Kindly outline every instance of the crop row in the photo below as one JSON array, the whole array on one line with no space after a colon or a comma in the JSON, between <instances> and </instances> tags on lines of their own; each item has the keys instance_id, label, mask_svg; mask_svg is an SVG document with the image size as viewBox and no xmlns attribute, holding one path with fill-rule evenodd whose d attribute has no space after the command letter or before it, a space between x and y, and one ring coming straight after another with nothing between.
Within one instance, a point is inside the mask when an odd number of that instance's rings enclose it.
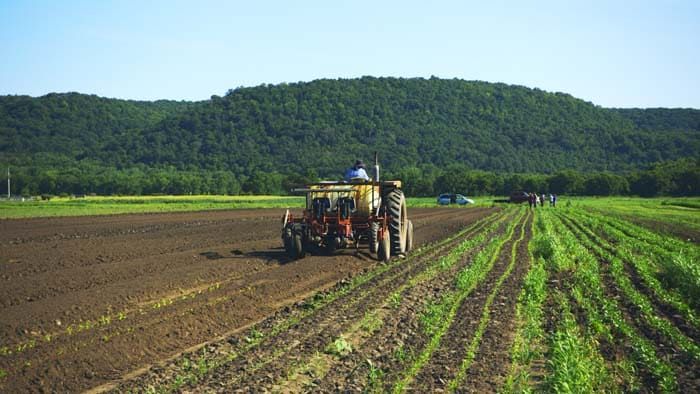
<instances>
[{"instance_id":1,"label":"crop row","mask_svg":"<svg viewBox=\"0 0 700 394\"><path fill-rule=\"evenodd\" d=\"M436 277L452 270L467 252L482 244L488 236L501 227L506 217L502 215L499 219L483 227L471 237L463 240L449 249L442 250L439 255L426 264L422 265L421 269L401 278L394 277L379 286L386 286L392 290L383 297L379 297L379 302L370 307L366 302L362 308L364 311L360 318L351 322L338 334L333 336L324 344L320 345L310 358L290 368L283 375L282 382L277 382L278 386L302 388L310 383L308 377L312 376L317 380L324 376L338 360L338 356L343 357L360 346L385 324L389 314L402 303L402 300L406 297L420 284L433 281ZM248 369L248 373L255 372L255 369ZM304 376L300 376L300 371L305 371ZM267 362L273 361L268 358Z\"/></svg>"},{"instance_id":2,"label":"crop row","mask_svg":"<svg viewBox=\"0 0 700 394\"><path fill-rule=\"evenodd\" d=\"M332 366L338 375L339 363L348 350L357 350L371 348L373 344L367 344L367 340L374 336L383 336L377 331L384 326L390 326L390 320L395 320L401 315L404 299L415 299L424 293L425 289L437 283L443 283L447 277L448 283L459 271L458 263L465 261L464 256L479 249L484 250L489 249L483 245L489 237L494 241L501 236L491 236L493 231L485 231L472 238L465 241L445 254L439 257L437 265L409 278L405 283L399 286L392 292L376 307L367 311L362 319L351 325L350 329L344 332L323 347L324 351L316 354L295 370L310 372L316 379L323 378ZM370 360L367 364L367 387L381 387L379 376L384 376L384 371ZM406 354L406 347L393 349L397 355ZM277 384L288 389L290 385L289 379ZM309 379L300 379L296 378L294 383L298 384ZM343 346L347 343L349 347Z\"/></svg>"},{"instance_id":3,"label":"crop row","mask_svg":"<svg viewBox=\"0 0 700 394\"><path fill-rule=\"evenodd\" d=\"M522 220L522 213L517 219L511 222L505 234L499 237L491 239L489 244L475 256L472 263L457 274L454 280L455 288L446 292L438 299L427 305L421 316L424 334L428 336L428 343L420 352L401 375L401 378L395 383L392 392L404 392L409 386L418 372L424 367L440 344L443 337L452 325L458 309L467 297L488 274L499 256L501 249L507 241L511 239L516 227L516 223Z\"/></svg>"},{"instance_id":4,"label":"crop row","mask_svg":"<svg viewBox=\"0 0 700 394\"><path fill-rule=\"evenodd\" d=\"M536 387L548 391L635 391L644 387L662 391L676 391L679 387L679 378L686 384L694 375L693 369L698 365L697 320L694 307L688 301L687 290L693 286L692 270L685 272L686 285L679 285L680 278L672 286L658 276L678 261L658 259L680 253L696 253L682 241L670 240L619 219L604 217L596 213L559 210L559 212L539 211L535 227L537 231L530 244L533 265L526 277L518 303L516 338L511 351L512 361L510 373L503 392L519 392ZM674 348L684 356L678 357Z\"/></svg>"},{"instance_id":5,"label":"crop row","mask_svg":"<svg viewBox=\"0 0 700 394\"><path fill-rule=\"evenodd\" d=\"M414 286L417 282L416 278L427 280L450 267L449 259L440 256L455 255L482 242L484 237L497 229L508 216L501 213L486 218L437 243L415 250L405 259L378 266L364 274L360 275L330 291L320 293L284 314L261 323L250 329L240 342L234 339L214 353L209 353L204 349L196 354L186 355L187 363L175 361L170 379L156 387L157 391L167 391L178 390L184 385L215 379L219 379L231 384L240 384L243 379L280 363L284 364L282 360L301 351L307 342L311 342L317 337L330 336L333 340L323 346L329 350L333 347L342 349L347 341L346 336L351 336L361 328L372 328L382 318L384 306L401 302L402 293ZM313 360L307 363L287 363L284 375L293 375L295 369L304 368L304 364L314 364ZM340 327L333 323L333 318L339 316L355 316L359 313L360 318L345 323ZM245 361L245 373L227 376L233 365ZM365 308L369 300L374 307ZM192 369L191 365L200 365L204 367Z\"/></svg>"},{"instance_id":6,"label":"crop row","mask_svg":"<svg viewBox=\"0 0 700 394\"><path fill-rule=\"evenodd\" d=\"M586 224L606 238L613 242L623 250L641 260L639 267L640 274L652 280L656 279L669 289L674 298L678 300L684 298L694 304L695 308L700 307L700 303L696 300L700 299L700 267L697 263L700 259L700 247L694 244L654 232L620 219L584 213L576 213L577 220L584 220ZM660 288L652 283L653 287Z\"/></svg>"},{"instance_id":7,"label":"crop row","mask_svg":"<svg viewBox=\"0 0 700 394\"><path fill-rule=\"evenodd\" d=\"M584 227L572 226L572 229L582 243L609 265L609 273L625 299L632 305L637 313L639 324L647 325L661 334L670 342L695 359L700 359L700 349L694 341L686 336L673 324L659 313L656 306L641 292L636 288L629 276L625 267L630 262L634 261L638 267L646 268L643 263L643 259L632 256L625 250L617 247L615 252L611 252L612 248L609 244L590 230ZM664 300L665 292L660 288L656 288L656 294ZM677 300L681 309L689 311L688 307L681 301ZM693 318L692 313L689 317Z\"/></svg>"}]
</instances>

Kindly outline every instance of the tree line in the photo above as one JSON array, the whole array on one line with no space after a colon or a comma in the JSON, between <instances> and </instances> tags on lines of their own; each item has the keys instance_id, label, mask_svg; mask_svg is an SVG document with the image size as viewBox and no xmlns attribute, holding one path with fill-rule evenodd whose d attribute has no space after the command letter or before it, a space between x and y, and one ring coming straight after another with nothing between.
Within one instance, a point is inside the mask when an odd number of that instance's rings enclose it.
<instances>
[{"instance_id":1,"label":"tree line","mask_svg":"<svg viewBox=\"0 0 700 394\"><path fill-rule=\"evenodd\" d=\"M146 102L110 99L73 93L51 94L42 97L0 96L0 162L16 166L49 167L45 156L76 166L84 161L122 170L141 166L152 168L173 168L178 171L229 171L235 174L251 174L255 172L304 173L311 168L323 177L333 176L338 167L379 150L384 168L393 171L418 164L431 164L443 169L455 163L479 170L510 173L552 173L565 169L588 172L619 172L639 169L657 162L696 156L700 148L700 111L691 109L605 109L563 93L553 93L520 86L454 79L392 78L363 77L358 79L318 80L310 82L239 88L201 102L156 101Z\"/></svg>"},{"instance_id":2,"label":"tree line","mask_svg":"<svg viewBox=\"0 0 700 394\"><path fill-rule=\"evenodd\" d=\"M565 170L550 174L503 173L469 169L461 163L442 169L434 166L410 167L382 174L383 179L401 179L407 196L434 196L446 192L461 193L469 196L492 195L508 196L512 191L520 190L531 192L573 195L633 195L646 197L663 196L700 196L700 160L685 159L676 161L660 163L647 169L617 174L606 172L585 173L573 170ZM317 174L310 172L303 174L258 171L248 175L239 175L226 171L179 171L172 167L156 169L142 166L123 170L90 166L69 168L55 168L38 170L33 168L17 168L12 170L12 186L14 194L28 196L44 194L55 195L150 195L167 194L178 195L201 194L237 195L242 194L263 194L282 195L289 194L293 187L320 180ZM343 170L338 168L337 176L329 180L340 180ZM4 181L2 189L7 193Z\"/></svg>"},{"instance_id":3,"label":"tree line","mask_svg":"<svg viewBox=\"0 0 700 394\"><path fill-rule=\"evenodd\" d=\"M13 167L17 191L24 193L115 194L285 193L288 185L316 179L335 179L357 158L368 160L376 150L386 174L403 179L410 194L427 196L450 191L472 194L508 194L511 189L556 190L563 183L571 194L683 194L695 189L691 183L667 175L686 158L694 159L700 151L700 109L606 109L565 94L505 84L434 78L383 78L365 77L230 89L225 95L198 102L164 101L147 102L111 99L76 93L53 93L42 97L0 96L0 165Z\"/></svg>"}]
</instances>

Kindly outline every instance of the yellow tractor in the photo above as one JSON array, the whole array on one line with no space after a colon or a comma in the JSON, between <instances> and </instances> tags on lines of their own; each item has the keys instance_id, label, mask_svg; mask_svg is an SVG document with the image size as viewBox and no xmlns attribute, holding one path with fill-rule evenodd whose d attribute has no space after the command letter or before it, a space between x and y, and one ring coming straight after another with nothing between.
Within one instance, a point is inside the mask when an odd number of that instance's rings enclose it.
<instances>
[{"instance_id":1,"label":"yellow tractor","mask_svg":"<svg viewBox=\"0 0 700 394\"><path fill-rule=\"evenodd\" d=\"M387 262L394 256L400 256L413 249L413 226L408 217L405 197L401 189L401 181L379 181L379 167L375 162L375 178L370 180L353 179L349 182L333 181L309 184L292 191L306 194L306 206L301 217L294 217L288 210L283 217L282 238L286 252L291 259L303 258L306 253L332 253L338 249L368 245L370 253L376 253L378 260Z\"/></svg>"}]
</instances>

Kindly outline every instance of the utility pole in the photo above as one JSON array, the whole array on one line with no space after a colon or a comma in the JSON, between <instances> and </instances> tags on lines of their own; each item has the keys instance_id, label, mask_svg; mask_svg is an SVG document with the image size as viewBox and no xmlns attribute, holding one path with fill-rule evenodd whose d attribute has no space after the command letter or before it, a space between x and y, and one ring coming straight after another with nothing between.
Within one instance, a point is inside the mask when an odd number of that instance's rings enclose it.
<instances>
[{"instance_id":1,"label":"utility pole","mask_svg":"<svg viewBox=\"0 0 700 394\"><path fill-rule=\"evenodd\" d=\"M11 188L10 173L10 169L8 166L7 173L7 196L8 200L10 199L11 195L11 191L10 186Z\"/></svg>"}]
</instances>

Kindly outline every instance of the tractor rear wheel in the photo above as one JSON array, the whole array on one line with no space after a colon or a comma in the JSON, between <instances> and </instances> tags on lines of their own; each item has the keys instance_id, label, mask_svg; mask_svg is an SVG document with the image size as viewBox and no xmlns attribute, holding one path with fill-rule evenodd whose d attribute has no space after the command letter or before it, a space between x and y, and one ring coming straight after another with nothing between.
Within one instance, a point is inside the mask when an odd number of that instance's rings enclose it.
<instances>
[{"instance_id":1,"label":"tractor rear wheel","mask_svg":"<svg viewBox=\"0 0 700 394\"><path fill-rule=\"evenodd\" d=\"M292 238L292 259L299 259L304 257L305 252L304 254L302 235L300 232L294 230Z\"/></svg>"},{"instance_id":2,"label":"tractor rear wheel","mask_svg":"<svg viewBox=\"0 0 700 394\"><path fill-rule=\"evenodd\" d=\"M391 255L398 255L406 252L406 247L408 224L407 211L405 199L403 192L401 190L395 189L388 193L387 198L387 208L390 218L389 223L391 251Z\"/></svg>"},{"instance_id":3,"label":"tractor rear wheel","mask_svg":"<svg viewBox=\"0 0 700 394\"><path fill-rule=\"evenodd\" d=\"M369 249L370 253L377 253L379 245L379 241L378 237L379 227L380 227L378 222L373 222L370 224L369 239Z\"/></svg>"},{"instance_id":4,"label":"tractor rear wheel","mask_svg":"<svg viewBox=\"0 0 700 394\"><path fill-rule=\"evenodd\" d=\"M413 248L414 234L413 223L409 219L407 228L406 251L407 252L411 251Z\"/></svg>"},{"instance_id":5,"label":"tractor rear wheel","mask_svg":"<svg viewBox=\"0 0 700 394\"><path fill-rule=\"evenodd\" d=\"M296 259L296 254L294 248L293 232L291 228L288 227L284 229L283 240L285 251L288 257L292 259Z\"/></svg>"},{"instance_id":6,"label":"tractor rear wheel","mask_svg":"<svg viewBox=\"0 0 700 394\"><path fill-rule=\"evenodd\" d=\"M384 231L383 237L379 240L377 254L377 260L385 262L389 262L391 257L390 250L390 237L388 231Z\"/></svg>"},{"instance_id":7,"label":"tractor rear wheel","mask_svg":"<svg viewBox=\"0 0 700 394\"><path fill-rule=\"evenodd\" d=\"M325 240L325 244L323 250L323 252L327 255L333 255L336 250L336 245L335 238L333 237L327 237Z\"/></svg>"}]
</instances>

